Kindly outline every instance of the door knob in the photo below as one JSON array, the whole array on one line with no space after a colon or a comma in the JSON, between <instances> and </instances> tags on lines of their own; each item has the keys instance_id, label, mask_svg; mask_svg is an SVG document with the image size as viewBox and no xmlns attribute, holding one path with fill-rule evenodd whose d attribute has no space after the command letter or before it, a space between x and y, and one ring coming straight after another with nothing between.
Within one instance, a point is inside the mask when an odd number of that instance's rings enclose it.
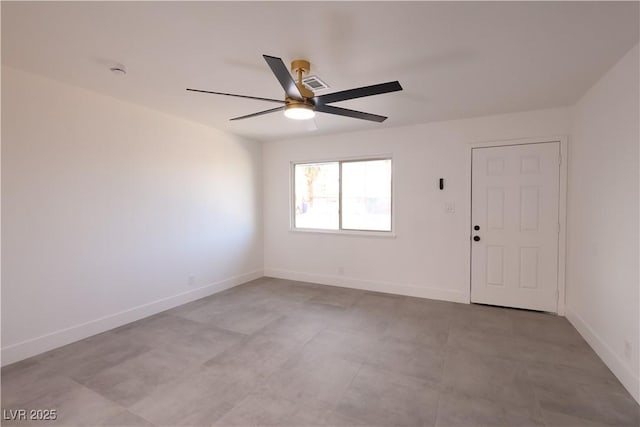
<instances>
[{"instance_id":1,"label":"door knob","mask_svg":"<svg viewBox=\"0 0 640 427\"><path fill-rule=\"evenodd\" d=\"M473 238L474 242L475 240L476 242L481 240L480 237L481 236L474 236Z\"/></svg>"}]
</instances>

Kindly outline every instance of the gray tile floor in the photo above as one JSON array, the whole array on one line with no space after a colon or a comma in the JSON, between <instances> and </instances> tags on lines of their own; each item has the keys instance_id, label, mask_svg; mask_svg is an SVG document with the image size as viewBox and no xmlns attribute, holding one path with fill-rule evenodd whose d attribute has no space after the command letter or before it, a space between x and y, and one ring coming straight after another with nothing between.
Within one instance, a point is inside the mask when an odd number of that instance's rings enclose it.
<instances>
[{"instance_id":1,"label":"gray tile floor","mask_svg":"<svg viewBox=\"0 0 640 427\"><path fill-rule=\"evenodd\" d=\"M307 426L545 426L640 425L640 408L565 318L545 314L483 306L458 304L274 279L263 278L44 354L2 369L2 418L7 418L9 409L57 409L56 423L37 422L33 425L176 426L251 426L260 425Z\"/></svg>"}]
</instances>

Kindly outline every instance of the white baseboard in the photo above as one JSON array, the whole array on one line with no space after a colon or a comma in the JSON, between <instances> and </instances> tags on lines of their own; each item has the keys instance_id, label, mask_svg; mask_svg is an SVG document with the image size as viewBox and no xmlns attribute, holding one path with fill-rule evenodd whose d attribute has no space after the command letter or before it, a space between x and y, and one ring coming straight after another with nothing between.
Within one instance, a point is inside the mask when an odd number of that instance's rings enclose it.
<instances>
[{"instance_id":1,"label":"white baseboard","mask_svg":"<svg viewBox=\"0 0 640 427\"><path fill-rule=\"evenodd\" d=\"M599 336L586 322L583 318L567 307L566 316L569 321L583 337L596 353L604 362L629 392L638 403L640 403L640 378L635 374L631 370L628 366Z\"/></svg>"},{"instance_id":2,"label":"white baseboard","mask_svg":"<svg viewBox=\"0 0 640 427\"><path fill-rule=\"evenodd\" d=\"M269 268L264 270L264 276L299 281L303 281L327 285L343 287L394 294L439 300L463 303L469 303L469 296L463 292L440 288L430 287L425 287L387 282L381 282L341 276L334 276L279 269Z\"/></svg>"},{"instance_id":3,"label":"white baseboard","mask_svg":"<svg viewBox=\"0 0 640 427\"><path fill-rule=\"evenodd\" d=\"M172 308L216 293L255 279L263 277L263 270L256 270L175 295L164 298L126 310L44 335L1 348L1 358L3 366L25 359L50 350L109 330Z\"/></svg>"}]
</instances>

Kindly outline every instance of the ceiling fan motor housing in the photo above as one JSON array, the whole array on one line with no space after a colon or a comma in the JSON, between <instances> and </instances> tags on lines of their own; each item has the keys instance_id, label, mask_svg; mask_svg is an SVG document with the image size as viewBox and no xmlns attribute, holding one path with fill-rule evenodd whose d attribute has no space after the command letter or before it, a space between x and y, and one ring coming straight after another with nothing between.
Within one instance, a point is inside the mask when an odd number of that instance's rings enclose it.
<instances>
[{"instance_id":1,"label":"ceiling fan motor housing","mask_svg":"<svg viewBox=\"0 0 640 427\"><path fill-rule=\"evenodd\" d=\"M287 97L286 100L286 104L284 108L285 112L285 116L289 118L301 120L312 118L315 116L314 109L314 105L307 99L300 101Z\"/></svg>"}]
</instances>

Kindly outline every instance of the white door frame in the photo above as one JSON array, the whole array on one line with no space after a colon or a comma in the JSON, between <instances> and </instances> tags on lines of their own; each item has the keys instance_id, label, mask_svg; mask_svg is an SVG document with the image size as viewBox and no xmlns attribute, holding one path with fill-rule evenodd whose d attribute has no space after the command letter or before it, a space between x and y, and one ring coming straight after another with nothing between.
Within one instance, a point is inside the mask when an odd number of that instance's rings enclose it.
<instances>
[{"instance_id":1,"label":"white door frame","mask_svg":"<svg viewBox=\"0 0 640 427\"><path fill-rule=\"evenodd\" d=\"M477 142L469 143L467 153L468 176L469 180L469 201L471 201L472 182L472 149L476 148L508 146L541 143L558 142L560 146L559 193L559 218L560 230L558 238L558 296L557 315L565 316L566 280L565 281L566 270L566 234L567 188L567 168L568 136L553 136L551 137L527 138L508 140ZM468 249L469 257L469 277L468 302L471 303L471 240L472 220L471 203L469 203L468 221L469 239L469 245Z\"/></svg>"}]
</instances>

